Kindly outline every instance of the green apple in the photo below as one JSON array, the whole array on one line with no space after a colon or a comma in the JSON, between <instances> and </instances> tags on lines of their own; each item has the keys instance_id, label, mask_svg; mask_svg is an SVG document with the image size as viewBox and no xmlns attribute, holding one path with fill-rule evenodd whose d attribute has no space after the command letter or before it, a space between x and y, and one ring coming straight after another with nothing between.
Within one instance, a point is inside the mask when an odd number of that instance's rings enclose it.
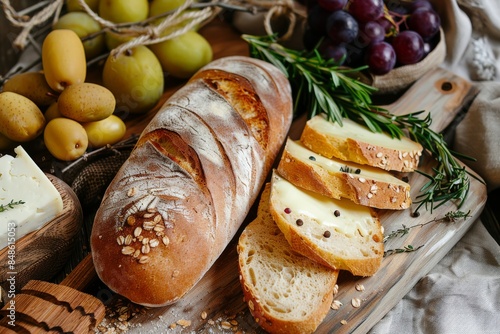
<instances>
[{"instance_id":1,"label":"green apple","mask_svg":"<svg viewBox=\"0 0 500 334\"><path fill-rule=\"evenodd\" d=\"M84 11L83 7L80 5L78 0L67 0L66 3L66 8L68 12L83 11ZM85 2L89 7L92 11L96 12L98 11L99 3L100 0L85 0Z\"/></svg>"},{"instance_id":2,"label":"green apple","mask_svg":"<svg viewBox=\"0 0 500 334\"><path fill-rule=\"evenodd\" d=\"M177 78L185 79L191 76L203 66L209 63L213 58L213 52L210 43L201 35L195 31L189 31L175 38L151 45L150 48L158 58L164 71Z\"/></svg>"},{"instance_id":3,"label":"green apple","mask_svg":"<svg viewBox=\"0 0 500 334\"><path fill-rule=\"evenodd\" d=\"M162 68L158 59L148 47L144 46L137 46L121 54L108 56L103 69L103 85L111 91L115 97L116 101L116 110L120 112L137 114L149 111L160 99L164 89L164 78Z\"/></svg>"},{"instance_id":4,"label":"green apple","mask_svg":"<svg viewBox=\"0 0 500 334\"><path fill-rule=\"evenodd\" d=\"M93 34L93 37L83 41L84 50L85 50L86 59L91 59L101 54L105 49L105 39L103 34L96 34L101 31L101 26L95 19L85 12L76 11L74 12L70 12L60 17L53 27L53 29L67 29L72 30L82 39Z\"/></svg>"},{"instance_id":5,"label":"green apple","mask_svg":"<svg viewBox=\"0 0 500 334\"><path fill-rule=\"evenodd\" d=\"M153 0L150 2L149 13L149 17L157 16L162 14L176 9L185 3L185 0Z\"/></svg>"},{"instance_id":6,"label":"green apple","mask_svg":"<svg viewBox=\"0 0 500 334\"><path fill-rule=\"evenodd\" d=\"M138 22L143 20L147 18L149 11L149 4L148 0L100 0L99 5L99 10L98 14L104 19L116 23L125 23Z\"/></svg>"},{"instance_id":7,"label":"green apple","mask_svg":"<svg viewBox=\"0 0 500 334\"><path fill-rule=\"evenodd\" d=\"M115 32L110 31L106 31L105 34L105 44L108 50L112 50L116 48L122 44L127 42L133 39L134 38L133 36L121 35Z\"/></svg>"}]
</instances>

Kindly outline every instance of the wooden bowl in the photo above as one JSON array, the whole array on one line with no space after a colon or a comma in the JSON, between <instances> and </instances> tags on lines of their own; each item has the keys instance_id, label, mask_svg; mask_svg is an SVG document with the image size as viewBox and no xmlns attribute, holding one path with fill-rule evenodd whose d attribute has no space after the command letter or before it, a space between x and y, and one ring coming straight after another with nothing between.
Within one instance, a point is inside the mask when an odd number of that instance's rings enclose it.
<instances>
[{"instance_id":1,"label":"wooden bowl","mask_svg":"<svg viewBox=\"0 0 500 334\"><path fill-rule=\"evenodd\" d=\"M10 260L14 267L10 267L9 260L9 247L0 250L0 286L7 292L11 291L11 282L6 280L11 277L15 277L15 285L17 290L21 289L28 281L33 279L40 280L49 280L55 276L62 268L68 259L74 249L75 240L82 226L83 220L83 212L78 198L71 188L64 182L58 178L50 174L46 174L47 176L62 196L63 204L63 210L60 215L49 222L39 229L28 234L16 241L15 248L15 258Z\"/></svg>"}]
</instances>

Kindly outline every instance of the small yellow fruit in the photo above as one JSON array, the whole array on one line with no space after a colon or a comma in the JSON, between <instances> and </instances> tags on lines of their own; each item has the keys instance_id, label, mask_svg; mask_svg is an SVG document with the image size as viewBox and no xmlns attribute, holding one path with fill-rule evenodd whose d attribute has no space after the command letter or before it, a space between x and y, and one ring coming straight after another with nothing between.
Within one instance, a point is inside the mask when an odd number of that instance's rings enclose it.
<instances>
[{"instance_id":1,"label":"small yellow fruit","mask_svg":"<svg viewBox=\"0 0 500 334\"><path fill-rule=\"evenodd\" d=\"M111 116L99 121L84 123L82 125L86 131L88 137L89 143L92 148L98 148L102 147L106 145L112 145L120 141L124 137L126 130L126 126L122 119L115 115L111 115Z\"/></svg>"},{"instance_id":2,"label":"small yellow fruit","mask_svg":"<svg viewBox=\"0 0 500 334\"><path fill-rule=\"evenodd\" d=\"M21 142L26 142L34 139L41 134L46 123L43 114L36 104L27 98L19 94L11 92L2 92L0 95L0 132L12 141Z\"/></svg>"},{"instance_id":3,"label":"small yellow fruit","mask_svg":"<svg viewBox=\"0 0 500 334\"><path fill-rule=\"evenodd\" d=\"M82 41L74 31L67 29L57 29L48 33L43 42L42 47L42 65L46 80L50 87L56 91L61 92L67 87L74 84L85 82L87 68L85 50Z\"/></svg>"},{"instance_id":4,"label":"small yellow fruit","mask_svg":"<svg viewBox=\"0 0 500 334\"><path fill-rule=\"evenodd\" d=\"M97 84L84 82L84 83L75 84L68 87L60 94L58 101L58 108L60 113L64 116L80 122L91 122L101 120L111 115L114 111L116 105L116 101L112 92L103 86Z\"/></svg>"},{"instance_id":5,"label":"small yellow fruit","mask_svg":"<svg viewBox=\"0 0 500 334\"><path fill-rule=\"evenodd\" d=\"M45 145L51 154L57 159L65 161L72 161L82 156L86 151L88 147L88 139L86 131L80 123L68 118L55 118L46 125L44 133L44 141Z\"/></svg>"},{"instance_id":6,"label":"small yellow fruit","mask_svg":"<svg viewBox=\"0 0 500 334\"><path fill-rule=\"evenodd\" d=\"M103 53L106 47L104 35L99 33L102 29L100 24L91 16L84 12L77 11L67 13L59 18L53 26L53 29L69 29L74 31L80 38L83 42L86 58L87 59L92 59Z\"/></svg>"},{"instance_id":7,"label":"small yellow fruit","mask_svg":"<svg viewBox=\"0 0 500 334\"><path fill-rule=\"evenodd\" d=\"M4 84L3 89L4 92L8 91L17 93L26 97L32 101L41 108L47 107L57 99L57 94L48 84L43 73L41 72L23 72L25 73L20 73L13 76Z\"/></svg>"},{"instance_id":8,"label":"small yellow fruit","mask_svg":"<svg viewBox=\"0 0 500 334\"><path fill-rule=\"evenodd\" d=\"M4 135L0 133L0 151L7 150L12 148L19 144L14 141L10 140L9 138Z\"/></svg>"},{"instance_id":9,"label":"small yellow fruit","mask_svg":"<svg viewBox=\"0 0 500 334\"><path fill-rule=\"evenodd\" d=\"M51 120L55 118L65 117L60 113L58 106L58 104L59 103L55 102L48 107L44 113L44 117L45 117L47 123Z\"/></svg>"}]
</instances>

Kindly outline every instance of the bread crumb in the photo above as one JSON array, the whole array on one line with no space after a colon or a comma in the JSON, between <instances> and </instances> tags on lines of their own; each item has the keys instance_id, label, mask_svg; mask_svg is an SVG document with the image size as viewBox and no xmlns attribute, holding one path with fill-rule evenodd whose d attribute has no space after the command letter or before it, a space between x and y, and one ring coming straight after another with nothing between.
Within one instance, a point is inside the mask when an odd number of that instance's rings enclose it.
<instances>
[{"instance_id":1,"label":"bread crumb","mask_svg":"<svg viewBox=\"0 0 500 334\"><path fill-rule=\"evenodd\" d=\"M361 305L361 299L357 298L353 298L351 301L351 305L356 308L360 307Z\"/></svg>"},{"instance_id":2,"label":"bread crumb","mask_svg":"<svg viewBox=\"0 0 500 334\"><path fill-rule=\"evenodd\" d=\"M182 319L181 319L176 322L176 323L181 326L185 328L190 326L191 325L191 321L190 320Z\"/></svg>"},{"instance_id":3,"label":"bread crumb","mask_svg":"<svg viewBox=\"0 0 500 334\"><path fill-rule=\"evenodd\" d=\"M348 322L344 319L339 322L343 325L346 325L347 323Z\"/></svg>"}]
</instances>

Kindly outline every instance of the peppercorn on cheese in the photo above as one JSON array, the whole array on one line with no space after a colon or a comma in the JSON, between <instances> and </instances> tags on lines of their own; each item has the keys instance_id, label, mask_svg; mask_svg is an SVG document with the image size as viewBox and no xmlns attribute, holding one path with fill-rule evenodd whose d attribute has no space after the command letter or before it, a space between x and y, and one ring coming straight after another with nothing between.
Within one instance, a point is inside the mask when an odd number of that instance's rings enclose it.
<instances>
[{"instance_id":1,"label":"peppercorn on cheese","mask_svg":"<svg viewBox=\"0 0 500 334\"><path fill-rule=\"evenodd\" d=\"M348 270L354 275L365 276L372 276L380 266L383 255L383 234L378 216L372 208L358 204L346 199L339 200L327 197L294 185L274 172L271 181L270 210L273 218L292 248L297 252L317 262L333 269Z\"/></svg>"},{"instance_id":2,"label":"peppercorn on cheese","mask_svg":"<svg viewBox=\"0 0 500 334\"><path fill-rule=\"evenodd\" d=\"M16 156L4 155L0 159L0 249L2 249L16 240L18 240L25 235L39 229L62 212L63 208L63 203L61 195L52 183L44 173L36 164L22 147L19 146L14 149Z\"/></svg>"}]
</instances>

